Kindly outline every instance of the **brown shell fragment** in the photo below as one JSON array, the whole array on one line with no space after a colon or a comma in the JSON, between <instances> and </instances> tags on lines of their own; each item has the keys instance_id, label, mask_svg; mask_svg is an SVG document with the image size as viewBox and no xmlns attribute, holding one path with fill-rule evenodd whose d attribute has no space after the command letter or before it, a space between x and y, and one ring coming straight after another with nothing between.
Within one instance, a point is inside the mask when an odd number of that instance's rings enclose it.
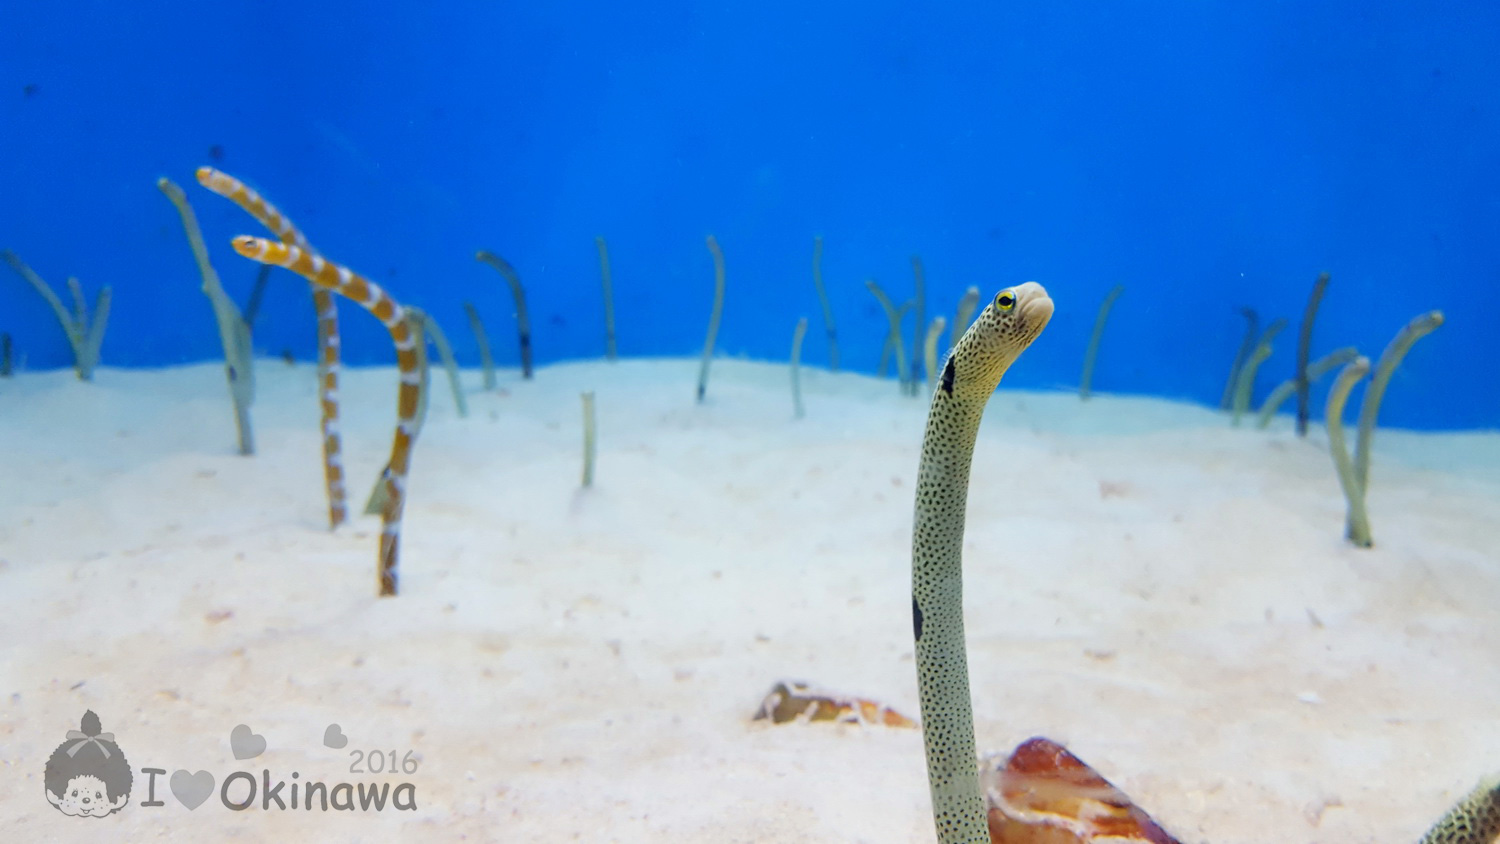
<instances>
[{"instance_id":1,"label":"brown shell fragment","mask_svg":"<svg viewBox=\"0 0 1500 844\"><path fill-rule=\"evenodd\" d=\"M764 699L754 717L755 720L769 720L775 724L798 722L825 721L907 728L914 728L918 725L914 720L878 702L866 699L834 695L817 690L805 682L784 681L776 683Z\"/></svg>"},{"instance_id":2,"label":"brown shell fragment","mask_svg":"<svg viewBox=\"0 0 1500 844\"><path fill-rule=\"evenodd\" d=\"M988 822L992 844L1181 844L1131 801L1124 793L1059 744L1037 736L1022 743L1002 765L988 764L981 777L988 807Z\"/></svg>"}]
</instances>

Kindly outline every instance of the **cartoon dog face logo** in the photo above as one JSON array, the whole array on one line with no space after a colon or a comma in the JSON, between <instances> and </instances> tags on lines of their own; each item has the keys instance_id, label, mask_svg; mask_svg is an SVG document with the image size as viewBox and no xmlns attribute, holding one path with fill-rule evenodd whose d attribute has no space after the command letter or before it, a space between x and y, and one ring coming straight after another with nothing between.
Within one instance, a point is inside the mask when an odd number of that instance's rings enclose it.
<instances>
[{"instance_id":1,"label":"cartoon dog face logo","mask_svg":"<svg viewBox=\"0 0 1500 844\"><path fill-rule=\"evenodd\" d=\"M90 710L81 718L80 731L68 731L67 738L52 754L45 768L44 787L48 801L60 811L69 816L104 817L121 809L127 803L133 779L130 767L112 734L102 732L99 718Z\"/></svg>"}]
</instances>

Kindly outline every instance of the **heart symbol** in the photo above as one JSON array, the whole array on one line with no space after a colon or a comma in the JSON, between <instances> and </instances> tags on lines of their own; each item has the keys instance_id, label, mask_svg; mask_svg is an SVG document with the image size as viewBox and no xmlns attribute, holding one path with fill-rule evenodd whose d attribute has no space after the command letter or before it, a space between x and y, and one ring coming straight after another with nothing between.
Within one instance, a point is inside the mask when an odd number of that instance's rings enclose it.
<instances>
[{"instance_id":1,"label":"heart symbol","mask_svg":"<svg viewBox=\"0 0 1500 844\"><path fill-rule=\"evenodd\" d=\"M339 725L335 723L329 725L325 731L323 742L326 747L334 749L343 749L348 743L348 738L343 734Z\"/></svg>"},{"instance_id":2,"label":"heart symbol","mask_svg":"<svg viewBox=\"0 0 1500 844\"><path fill-rule=\"evenodd\" d=\"M238 760L252 759L262 754L266 748L266 741L263 736L252 733L248 725L240 724L233 728L230 737L230 742L233 755Z\"/></svg>"},{"instance_id":3,"label":"heart symbol","mask_svg":"<svg viewBox=\"0 0 1500 844\"><path fill-rule=\"evenodd\" d=\"M210 796L214 787L214 776L207 771L201 770L193 774L185 770L177 770L170 776L170 788L175 797L190 810L194 810Z\"/></svg>"}]
</instances>

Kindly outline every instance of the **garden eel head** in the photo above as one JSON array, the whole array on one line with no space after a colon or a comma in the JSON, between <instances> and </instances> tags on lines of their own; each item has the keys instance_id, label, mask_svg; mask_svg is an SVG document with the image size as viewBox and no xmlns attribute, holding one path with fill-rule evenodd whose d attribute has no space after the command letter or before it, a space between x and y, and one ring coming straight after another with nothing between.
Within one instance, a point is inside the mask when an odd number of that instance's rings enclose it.
<instances>
[{"instance_id":1,"label":"garden eel head","mask_svg":"<svg viewBox=\"0 0 1500 844\"><path fill-rule=\"evenodd\" d=\"M1000 290L964 334L946 362L938 388L957 398L986 400L996 387L1005 371L1040 334L1053 313L1053 303L1043 287L1034 281Z\"/></svg>"}]
</instances>

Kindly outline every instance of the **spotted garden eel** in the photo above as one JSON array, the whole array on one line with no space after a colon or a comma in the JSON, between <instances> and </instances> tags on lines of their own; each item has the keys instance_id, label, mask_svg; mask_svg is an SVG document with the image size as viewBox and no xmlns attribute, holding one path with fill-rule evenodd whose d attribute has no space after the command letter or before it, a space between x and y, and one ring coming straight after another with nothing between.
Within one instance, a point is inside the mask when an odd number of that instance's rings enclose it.
<instances>
[{"instance_id":1,"label":"spotted garden eel","mask_svg":"<svg viewBox=\"0 0 1500 844\"><path fill-rule=\"evenodd\" d=\"M1490 777L1483 781L1432 827L1421 840L1420 844L1492 844L1500 839L1500 777Z\"/></svg>"},{"instance_id":2,"label":"spotted garden eel","mask_svg":"<svg viewBox=\"0 0 1500 844\"><path fill-rule=\"evenodd\" d=\"M921 711L932 805L939 842L943 844L990 844L986 808L979 781L962 612L962 549L970 467L983 409L1007 369L1042 331L1053 313L1053 303L1041 285L1031 282L1000 291L965 332L948 357L933 394L924 438L916 494L913 539L913 616Z\"/></svg>"},{"instance_id":3,"label":"spotted garden eel","mask_svg":"<svg viewBox=\"0 0 1500 844\"><path fill-rule=\"evenodd\" d=\"M933 395L923 443L916 496L913 541L913 617L923 734L935 824L940 844L992 844L987 807L981 788L972 714L962 610L962 552L969 473L983 409L1007 369L1039 335L1053 314L1053 303L1039 283L1031 282L1001 291L964 333L948 357ZM1500 776L1485 780L1425 833L1419 844L1500 844ZM1059 840L1040 828L1028 841ZM1130 837L1117 840L1143 841L1148 839Z\"/></svg>"}]
</instances>

